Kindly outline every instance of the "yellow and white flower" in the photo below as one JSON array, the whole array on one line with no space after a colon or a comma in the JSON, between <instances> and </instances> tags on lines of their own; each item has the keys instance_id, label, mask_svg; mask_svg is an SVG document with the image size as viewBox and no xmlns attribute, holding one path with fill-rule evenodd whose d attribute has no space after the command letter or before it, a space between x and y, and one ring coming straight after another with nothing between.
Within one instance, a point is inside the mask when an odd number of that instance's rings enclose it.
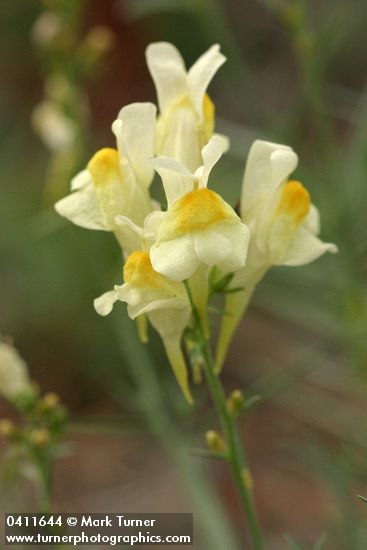
<instances>
[{"instance_id":1,"label":"yellow and white flower","mask_svg":"<svg viewBox=\"0 0 367 550\"><path fill-rule=\"evenodd\" d=\"M27 365L13 346L1 340L0 337L0 395L11 401L15 399L19 396L28 392L32 389L31 382L29 377Z\"/></svg>"},{"instance_id":2,"label":"yellow and white flower","mask_svg":"<svg viewBox=\"0 0 367 550\"><path fill-rule=\"evenodd\" d=\"M153 270L148 250L137 250L128 256L123 269L124 285L115 285L114 290L107 292L95 300L94 304L97 312L101 315L106 315L110 313L114 304L118 300L126 302L129 317L133 319L146 315L153 326L161 336L169 360L177 380L185 397L189 403L193 403L189 387L187 369L181 348L182 334L190 319L191 310L185 287L182 283L172 281Z\"/></svg>"},{"instance_id":3,"label":"yellow and white flower","mask_svg":"<svg viewBox=\"0 0 367 550\"><path fill-rule=\"evenodd\" d=\"M300 181L289 179L290 174L296 169L298 162L297 154L288 146L258 140L251 146L244 175L241 199L241 220L249 226L251 236L246 266L235 273L230 285L234 288L242 287L242 291L227 295L225 309L229 314L223 318L217 351L217 368L222 367L230 341L256 286L270 267L276 265L300 266L311 262L327 252L336 253L338 248L333 244L323 242L318 236L320 232L320 218L318 210L311 202L310 194Z\"/></svg>"},{"instance_id":4,"label":"yellow and white flower","mask_svg":"<svg viewBox=\"0 0 367 550\"><path fill-rule=\"evenodd\" d=\"M161 222L158 228L156 241L150 251L152 265L156 271L175 281L182 281L189 278L202 264L208 267L217 266L224 272L235 271L245 266L249 232L233 209L215 192L207 189L208 178L211 170L226 148L227 144L225 139L215 135L202 150L203 165L198 168L193 175L184 166L174 159L159 157L151 161L162 179L168 202L168 210L160 214Z\"/></svg>"},{"instance_id":5,"label":"yellow and white flower","mask_svg":"<svg viewBox=\"0 0 367 550\"><path fill-rule=\"evenodd\" d=\"M255 141L250 151L243 182L241 201L241 218L250 228L257 247L263 259L264 264L273 265L288 265L295 266L307 264L316 259L327 251L336 252L337 248L334 244L321 241L318 236L320 232L320 217L317 208L312 204L309 192L299 181L287 179L297 166L298 158L296 154L290 147L262 141Z\"/></svg>"},{"instance_id":6,"label":"yellow and white flower","mask_svg":"<svg viewBox=\"0 0 367 550\"><path fill-rule=\"evenodd\" d=\"M97 152L88 164L87 169L79 173L72 181L71 185L72 193L55 204L58 213L81 227L97 230L112 231L126 253L131 252L130 233L126 234L125 228L118 225L115 220L116 216L121 215L127 216L134 223L142 227L145 217L156 207L149 195L149 187L153 178L154 171L149 161L154 153L156 118L156 107L150 103L134 103L123 108L120 112L117 120L113 123L112 128L116 136L118 149L104 148Z\"/></svg>"},{"instance_id":7,"label":"yellow and white flower","mask_svg":"<svg viewBox=\"0 0 367 550\"><path fill-rule=\"evenodd\" d=\"M172 44L165 42L158 42L148 46L146 53L148 67L156 87L160 114L158 122L156 151L158 155L163 155L175 158L193 172L202 162L200 154L202 148L212 136L214 128L214 105L206 92L209 83L220 66L225 62L225 57L219 52L219 45L214 45L205 52L187 72L180 52Z\"/></svg>"}]
</instances>

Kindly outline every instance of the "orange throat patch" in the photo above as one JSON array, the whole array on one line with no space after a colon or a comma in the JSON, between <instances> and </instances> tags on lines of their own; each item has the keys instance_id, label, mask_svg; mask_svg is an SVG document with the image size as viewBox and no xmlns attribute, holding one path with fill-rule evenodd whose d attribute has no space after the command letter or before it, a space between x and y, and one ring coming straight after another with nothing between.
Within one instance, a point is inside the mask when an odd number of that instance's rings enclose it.
<instances>
[{"instance_id":1,"label":"orange throat patch","mask_svg":"<svg viewBox=\"0 0 367 550\"><path fill-rule=\"evenodd\" d=\"M295 225L299 225L304 220L308 213L310 208L311 202L310 194L300 181L291 180L286 183L276 211L276 215L284 216L290 217Z\"/></svg>"},{"instance_id":2,"label":"orange throat patch","mask_svg":"<svg viewBox=\"0 0 367 550\"><path fill-rule=\"evenodd\" d=\"M237 216L230 206L216 193L210 190L204 188L191 191L176 201L167 212L167 217L163 222L159 232L163 240L167 240L179 237L186 234L206 229L211 225L221 221L237 218Z\"/></svg>"}]
</instances>

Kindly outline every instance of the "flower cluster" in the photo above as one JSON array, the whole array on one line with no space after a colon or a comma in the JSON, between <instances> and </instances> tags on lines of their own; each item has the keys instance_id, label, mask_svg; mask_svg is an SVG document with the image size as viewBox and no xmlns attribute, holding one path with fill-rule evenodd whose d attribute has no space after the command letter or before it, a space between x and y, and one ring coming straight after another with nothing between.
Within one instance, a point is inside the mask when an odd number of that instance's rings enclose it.
<instances>
[{"instance_id":1,"label":"flower cluster","mask_svg":"<svg viewBox=\"0 0 367 550\"><path fill-rule=\"evenodd\" d=\"M40 102L34 107L31 118L33 129L50 153L43 192L43 202L48 205L64 196L68 182L84 160L90 129L90 116L87 97L84 88L85 83L97 76L99 69L114 45L114 36L109 27L102 25L94 25L86 30L81 23L82 2L66 0L54 0L46 2L40 2L43 6L31 30L31 37L36 54L42 67L44 84L43 89L43 96Z\"/></svg>"},{"instance_id":2,"label":"flower cluster","mask_svg":"<svg viewBox=\"0 0 367 550\"><path fill-rule=\"evenodd\" d=\"M66 429L67 415L66 410L55 393L51 392L42 395L36 383L31 380L26 363L12 344L9 338L4 338L0 336L0 397L6 399L16 410L18 414L16 421L6 418L0 418L0 439L4 438L8 443L8 449L2 460L2 467L10 468L13 475L21 475L34 481L39 490L40 496L40 508L44 513L49 512L49 483L52 462L56 456L60 456L64 451L60 440Z\"/></svg>"},{"instance_id":3,"label":"flower cluster","mask_svg":"<svg viewBox=\"0 0 367 550\"><path fill-rule=\"evenodd\" d=\"M102 315L108 315L117 300L126 302L131 319L147 319L160 335L178 382L187 400L192 402L186 364L181 345L184 331L191 324L193 303L199 314L205 331L209 335L207 316L209 284L214 278L227 281L226 311L230 314L223 317L217 350L217 369L222 365L233 333L256 285L272 265L302 265L315 259L327 251L336 252L335 245L322 242L318 237L320 227L318 211L311 203L310 195L300 182L288 179L297 166L297 155L290 147L256 140L250 151L243 181L240 215L218 194L207 187L211 171L229 146L228 138L214 133L214 105L206 91L212 78L225 59L217 45L212 46L187 72L181 56L173 45L161 42L147 47L147 63L157 90L159 115L153 103L136 103L123 107L112 126L117 142L116 149L105 148L96 153L83 171L74 178L71 184L72 193L56 204L57 212L81 227L113 232L124 254L123 285L118 285L95 300L95 309ZM160 176L167 201L164 208L152 199L149 189L155 172Z\"/></svg>"}]
</instances>

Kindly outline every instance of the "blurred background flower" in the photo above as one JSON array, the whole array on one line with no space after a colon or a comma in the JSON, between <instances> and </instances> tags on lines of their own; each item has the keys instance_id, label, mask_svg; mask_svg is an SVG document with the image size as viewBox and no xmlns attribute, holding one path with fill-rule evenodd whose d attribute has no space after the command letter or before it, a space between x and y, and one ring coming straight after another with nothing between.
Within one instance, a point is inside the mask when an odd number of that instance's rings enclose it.
<instances>
[{"instance_id":1,"label":"blurred background flower","mask_svg":"<svg viewBox=\"0 0 367 550\"><path fill-rule=\"evenodd\" d=\"M44 392L56 389L73 413L68 439L75 440L75 453L59 461L54 472L56 507L83 511L138 510L186 510L198 513L200 548L241 548L240 512L225 466L187 455L191 446L201 446L204 432L214 426L206 394L195 389L195 402L200 414L193 415L181 398L158 339L151 333L149 347L143 349L121 303L104 321L93 310L93 298L114 284L120 271L120 250L107 233L83 231L57 216L50 204L68 192L71 177L84 167L96 149L115 145L110 126L122 106L133 101L157 101L143 54L148 42L163 40L172 41L182 53L188 68L212 43L219 43L227 60L208 90L217 107L217 130L231 137L231 150L213 170L212 186L234 207L238 200L246 155L254 138L292 145L302 159L294 177L306 183L323 216L323 240L337 243L340 253L296 270L285 267L273 268L256 291L249 313L240 325L222 375L228 390L241 386L247 399L261 394L259 405L247 414L243 432L248 440L258 506L271 549L286 548L284 533L309 548L327 531L325 550L364 550L367 538L366 507L355 495L367 494L366 439L367 345L366 231L365 212L367 201L367 108L365 42L366 2L329 0L323 2L299 0L104 0L13 1L0 3L2 89L0 99L2 181L0 207L0 332L13 335L18 348ZM13 486L0 494L1 508L32 507L32 494ZM1 401L1 416L10 417L13 411ZM216 482L215 498L208 486L208 478ZM160 186L152 183L158 198Z\"/></svg>"}]
</instances>

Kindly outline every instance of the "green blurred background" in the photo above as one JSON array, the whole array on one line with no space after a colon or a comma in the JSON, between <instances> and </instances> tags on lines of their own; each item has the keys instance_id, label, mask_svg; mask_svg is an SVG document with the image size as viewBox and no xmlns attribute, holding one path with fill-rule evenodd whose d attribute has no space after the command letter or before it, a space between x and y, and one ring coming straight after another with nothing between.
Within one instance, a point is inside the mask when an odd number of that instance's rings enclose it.
<instances>
[{"instance_id":1,"label":"green blurred background","mask_svg":"<svg viewBox=\"0 0 367 550\"><path fill-rule=\"evenodd\" d=\"M223 376L226 389L241 387L248 396L260 394L263 401L239 425L249 445L250 460L256 481L255 492L270 549L297 548L283 538L285 533L308 550L323 535L325 550L365 550L367 543L367 508L355 495L367 493L366 391L367 387L367 298L366 277L367 141L366 42L367 4L362 0L283 0L90 0L2 1L0 7L1 64L0 121L1 142L0 237L0 332L11 336L43 390L56 390L71 410L70 440L74 451L55 465L55 498L58 509L99 511L194 510L199 516L199 548L245 548L238 503L225 467L194 456L189 449L202 446L204 431L213 427L214 417L204 389L196 388L196 411L189 411L180 396L157 338L152 333L150 345L143 349L121 303L107 320L96 316L92 300L121 278L121 254L111 235L83 230L59 218L52 208L52 200L67 194L70 176L82 168L97 148L114 145L110 126L121 106L133 101L155 101L154 89L145 64L144 49L151 41L170 40L180 49L188 66L213 43L218 42L228 59L211 84L210 93L217 107L217 129L231 137L231 151L215 170L212 184L232 205L238 201L245 158L253 139L261 138L291 145L301 156L296 175L309 189L322 214L322 239L338 243L339 255L321 259L306 268L274 268L258 288L251 308L237 333ZM60 100L66 113L78 126L78 143L60 156L43 145L31 124L33 108L50 92L50 75L62 74L70 90ZM64 28L60 41L39 44L33 25L46 10L60 16ZM25 484L26 498L7 485L0 505L32 506L32 494ZM106 26L99 42L90 39L91 28ZM1 401L1 416L9 416L13 412Z\"/></svg>"}]
</instances>

